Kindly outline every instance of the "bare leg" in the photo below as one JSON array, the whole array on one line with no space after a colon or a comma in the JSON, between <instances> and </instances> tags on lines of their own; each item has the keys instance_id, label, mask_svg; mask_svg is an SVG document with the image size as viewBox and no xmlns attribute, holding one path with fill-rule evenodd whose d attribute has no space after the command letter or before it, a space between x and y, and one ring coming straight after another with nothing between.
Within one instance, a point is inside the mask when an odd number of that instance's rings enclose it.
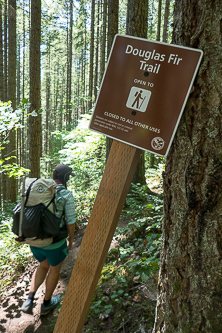
<instances>
[{"instance_id":1,"label":"bare leg","mask_svg":"<svg viewBox=\"0 0 222 333\"><path fill-rule=\"evenodd\" d=\"M32 277L31 283L30 292L36 292L39 287L43 282L44 281L50 266L49 265L46 259L40 263L40 264L36 269Z\"/></svg>"},{"instance_id":2,"label":"bare leg","mask_svg":"<svg viewBox=\"0 0 222 333\"><path fill-rule=\"evenodd\" d=\"M53 293L54 289L55 289L59 279L60 270L63 262L62 261L59 265L55 266L50 266L49 272L46 279L46 283L45 300L50 300L50 299Z\"/></svg>"},{"instance_id":3,"label":"bare leg","mask_svg":"<svg viewBox=\"0 0 222 333\"><path fill-rule=\"evenodd\" d=\"M58 296L56 296L53 302L53 304L50 304L52 294L58 282L60 270L63 262L62 262L58 265L53 267L49 265L47 260L44 260L44 261L40 263L38 267L36 269L32 277L30 291L28 299L24 302L21 308L21 310L28 313L28 312L31 308L33 304L33 300L35 293L39 287L44 281L46 278L46 286L45 297L44 302L41 307L41 315L45 315L54 308L57 304L59 300ZM44 308L48 305L51 305L50 306L47 312ZM49 304L45 304L47 300ZM42 307L43 305L43 310L42 311Z\"/></svg>"}]
</instances>

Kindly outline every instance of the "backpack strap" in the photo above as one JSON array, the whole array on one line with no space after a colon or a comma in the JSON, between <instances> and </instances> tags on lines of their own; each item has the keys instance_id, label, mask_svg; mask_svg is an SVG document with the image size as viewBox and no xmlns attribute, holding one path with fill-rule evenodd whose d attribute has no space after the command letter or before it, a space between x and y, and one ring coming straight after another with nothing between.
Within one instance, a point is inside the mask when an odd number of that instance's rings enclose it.
<instances>
[{"instance_id":1,"label":"backpack strap","mask_svg":"<svg viewBox=\"0 0 222 333\"><path fill-rule=\"evenodd\" d=\"M24 240L22 234L22 224L23 218L24 206L25 208L29 197L29 196L31 189L31 188L33 184L38 178L35 179L29 186L27 190L26 195L25 194L25 176L23 176L22 184L21 201L21 208L19 222L19 235L18 240L20 241ZM24 197L26 197L25 202L23 200Z\"/></svg>"},{"instance_id":2,"label":"backpack strap","mask_svg":"<svg viewBox=\"0 0 222 333\"><path fill-rule=\"evenodd\" d=\"M66 189L65 187L66 186L62 185L65 186L58 189L56 189L57 192L61 192L59 191ZM65 216L65 210L63 207L63 210L61 218L62 220L63 216Z\"/></svg>"},{"instance_id":3,"label":"backpack strap","mask_svg":"<svg viewBox=\"0 0 222 333\"><path fill-rule=\"evenodd\" d=\"M48 208L50 205L51 204L53 203L54 211L55 213L56 211L55 198L55 193L52 198L44 209Z\"/></svg>"},{"instance_id":4,"label":"backpack strap","mask_svg":"<svg viewBox=\"0 0 222 333\"><path fill-rule=\"evenodd\" d=\"M55 196L55 193L52 198L44 209L48 208L50 205L51 204L53 203L54 208L54 212L56 212ZM66 188L61 188L55 191L57 191L58 192ZM64 209L62 215L64 215L65 211L64 213ZM31 186L33 184L32 182Z\"/></svg>"}]
</instances>

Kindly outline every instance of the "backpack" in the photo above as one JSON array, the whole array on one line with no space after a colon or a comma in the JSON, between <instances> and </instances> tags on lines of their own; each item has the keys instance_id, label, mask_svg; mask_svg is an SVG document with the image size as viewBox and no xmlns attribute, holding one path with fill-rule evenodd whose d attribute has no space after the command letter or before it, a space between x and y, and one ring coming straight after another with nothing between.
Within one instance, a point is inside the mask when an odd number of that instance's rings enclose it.
<instances>
[{"instance_id":1,"label":"backpack","mask_svg":"<svg viewBox=\"0 0 222 333\"><path fill-rule=\"evenodd\" d=\"M55 201L56 187L57 185L55 181L51 179L26 178L24 176L21 186L21 200L16 206L13 211L13 224L12 231L18 236L15 240L19 242L35 246L45 246L51 244L56 236L56 241L57 241L66 237L67 233L64 234L62 238L59 239L61 218L59 218L56 209Z\"/></svg>"}]
</instances>

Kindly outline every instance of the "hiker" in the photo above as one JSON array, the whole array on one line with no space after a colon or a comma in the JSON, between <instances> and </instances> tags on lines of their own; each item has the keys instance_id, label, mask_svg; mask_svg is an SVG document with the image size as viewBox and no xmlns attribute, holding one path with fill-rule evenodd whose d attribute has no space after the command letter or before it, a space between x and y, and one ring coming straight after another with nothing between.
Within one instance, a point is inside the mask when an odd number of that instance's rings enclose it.
<instances>
[{"instance_id":1,"label":"hiker","mask_svg":"<svg viewBox=\"0 0 222 333\"><path fill-rule=\"evenodd\" d=\"M57 189L56 200L56 208L58 213L62 220L62 223L67 225L68 237L58 241L54 239L52 244L42 247L29 246L35 258L39 261L39 265L32 276L30 289L28 299L23 304L21 308L22 312L29 312L32 308L35 294L40 285L45 281L46 287L44 301L41 306L41 315L45 315L47 314L56 307L60 300L59 295L51 297L58 282L60 270L63 262L72 246L76 220L75 213L75 207L73 195L67 189L67 184L69 177L74 175L71 168L64 164L60 164L55 167L53 174L53 178L57 184L56 191ZM62 218L65 213L65 220Z\"/></svg>"}]
</instances>

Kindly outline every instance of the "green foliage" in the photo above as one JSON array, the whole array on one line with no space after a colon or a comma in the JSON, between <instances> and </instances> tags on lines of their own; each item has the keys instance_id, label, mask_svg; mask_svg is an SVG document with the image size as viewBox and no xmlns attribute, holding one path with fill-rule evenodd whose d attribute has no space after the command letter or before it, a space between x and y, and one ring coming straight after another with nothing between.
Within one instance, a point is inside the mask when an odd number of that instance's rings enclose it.
<instances>
[{"instance_id":1,"label":"green foliage","mask_svg":"<svg viewBox=\"0 0 222 333\"><path fill-rule=\"evenodd\" d=\"M145 327L149 328L149 320L152 324L155 304L147 301L137 287L141 285L146 286L152 277L156 275L159 267L159 260L161 236L162 202L161 194L151 195L147 187L133 183L120 218L125 227L118 227L114 236L116 247L110 250L105 264L103 268L99 283L91 305L88 317L96 322L102 330L106 318L112 318L113 328L117 331L123 324L128 322L132 327L138 327L138 322L134 322L136 313L138 321L144 323ZM105 140L103 136L88 130L89 116L84 115L75 130L68 132L53 132L54 141L53 146L62 149L55 151L53 163L59 163L63 162L71 165L75 174L70 180L69 188L73 191L75 198L77 219L82 221L88 219L99 187L105 164ZM30 252L27 246L19 246L14 240L14 235L10 229L9 215L5 212L0 229L0 264L2 268L2 286L12 281L13 275L18 268L22 269L30 257ZM158 162L158 167L146 171L147 182L156 180L161 192L161 174L164 166ZM3 275L8 271L11 278L7 282ZM130 309L131 314L128 319L124 314ZM89 323L86 330L92 331ZM150 316L146 311L151 311ZM52 162L49 156L48 162ZM137 299L142 300L137 303Z\"/></svg>"},{"instance_id":2,"label":"green foliage","mask_svg":"<svg viewBox=\"0 0 222 333\"><path fill-rule=\"evenodd\" d=\"M13 177L18 178L29 172L30 170L19 166L17 163L12 163L6 164L6 161L9 160L9 158L5 158L4 160L0 160L0 173L4 173L8 175L9 178ZM10 158L10 160L17 157L11 156Z\"/></svg>"},{"instance_id":3,"label":"green foliage","mask_svg":"<svg viewBox=\"0 0 222 333\"><path fill-rule=\"evenodd\" d=\"M6 142L8 135L11 130L15 130L19 128L23 128L25 126L21 124L21 120L24 116L24 113L27 113L27 111L30 105L29 104L27 99L23 99L21 104L20 104L16 110L14 110L11 106L11 102L4 102L0 101L0 129L1 139L0 146L2 146L2 144ZM33 113L29 113L28 116L32 114Z\"/></svg>"},{"instance_id":4,"label":"green foliage","mask_svg":"<svg viewBox=\"0 0 222 333\"><path fill-rule=\"evenodd\" d=\"M1 139L0 144L0 150L3 150L8 143L9 143L8 139L11 131L23 128L22 121L21 121L24 116L24 114L29 106L27 99L24 99L19 107L15 110L11 107L11 103L10 101L6 103L0 101L0 135ZM11 177L19 177L25 173L27 173L29 170L19 166L17 163L11 163L12 158L16 159L16 156L10 156L0 160L0 173L4 173ZM8 160L10 163L7 163Z\"/></svg>"},{"instance_id":5,"label":"green foliage","mask_svg":"<svg viewBox=\"0 0 222 333\"><path fill-rule=\"evenodd\" d=\"M52 168L49 167L49 169L50 175L48 172L47 167L49 166L53 166L53 167L60 163L62 156L61 158L60 150L66 140L66 138L69 133L70 132L57 130L52 132L51 133L50 139L51 147L48 155L45 154L41 159L41 171L42 177L49 178L53 175L51 175Z\"/></svg>"},{"instance_id":6,"label":"green foliage","mask_svg":"<svg viewBox=\"0 0 222 333\"><path fill-rule=\"evenodd\" d=\"M3 142L6 140L8 133L10 130L18 128L20 128L23 126L20 124L20 120L22 115L22 110L20 109L14 111L12 107L10 102L5 103L0 101L0 126L1 142L3 138ZM2 141L1 144L2 146Z\"/></svg>"},{"instance_id":7,"label":"green foliage","mask_svg":"<svg viewBox=\"0 0 222 333\"><path fill-rule=\"evenodd\" d=\"M112 331L117 331L124 321L132 329L134 326L138 328L140 322L143 321L146 328L152 327L154 316L155 303L149 302L144 297L137 286L148 284L153 275L155 276L159 268L159 263L161 239L161 230L162 210L163 206L161 196L153 196L146 193L143 186L134 185L127 198L127 204L122 213L122 222L126 221L126 227L118 227L114 236L116 247L110 249L106 262L103 268L99 283L90 308L88 319L93 318L95 322L96 317L103 319L112 317ZM103 323L101 320L96 324L102 327ZM123 317L127 310L127 318ZM90 328L90 323L86 326ZM137 298L141 301L136 302Z\"/></svg>"},{"instance_id":8,"label":"green foliage","mask_svg":"<svg viewBox=\"0 0 222 333\"><path fill-rule=\"evenodd\" d=\"M164 167L163 160L156 160L156 167L152 169L147 168L147 182L155 182L155 186L158 187L157 195L151 195L148 188L139 184L132 184L131 189L127 197L125 205L121 215L121 220L127 222L124 228L118 227L114 236L115 248L110 249L106 262L103 268L97 288L88 314L86 332L98 331L104 330L105 318L112 318L112 328L109 332L117 331L123 322L130 322L131 327L138 327L138 322L134 323L135 312L139 321L146 323L145 327L152 325L153 321L155 302L150 304L138 290L137 286L148 284L151 278L156 275L159 268L160 247L161 239L162 199L162 180L161 175ZM105 142L104 137L88 130L89 116L84 115L76 129L62 137L64 148L59 151L59 160L72 166L75 176L70 181L69 187L74 193L78 220L88 219L93 205L103 172L105 164ZM133 314L131 318L124 317L124 313L130 309ZM137 303L134 299L142 299ZM146 163L148 167L149 160L147 158ZM151 313L147 315L149 308Z\"/></svg>"},{"instance_id":9,"label":"green foliage","mask_svg":"<svg viewBox=\"0 0 222 333\"><path fill-rule=\"evenodd\" d=\"M139 201L136 200L136 192L127 199L133 204L129 204L128 214L132 215L127 217L133 220L128 223L127 227L123 229L118 229L115 238L119 245L119 259L123 266L129 268L133 277L137 276L142 281L146 282L151 273L155 273L158 269L161 238L162 203L162 199L158 197L149 195L147 196L147 200L142 205L140 200L141 196L139 196ZM136 211L136 202L138 202L138 208Z\"/></svg>"},{"instance_id":10,"label":"green foliage","mask_svg":"<svg viewBox=\"0 0 222 333\"><path fill-rule=\"evenodd\" d=\"M88 115L84 115L78 125L76 129L72 131L67 135L63 137L64 147L59 153L59 159L65 163L70 164L73 169L75 176L70 179L69 186L72 190L74 194L76 207L76 211L78 219L82 219L90 215L91 210L94 203L104 169L105 163L105 137L89 130L88 127L90 117Z\"/></svg>"},{"instance_id":11,"label":"green foliage","mask_svg":"<svg viewBox=\"0 0 222 333\"><path fill-rule=\"evenodd\" d=\"M1 222L0 225L0 263L1 273L0 292L1 295L4 291L5 287L11 283L16 277L20 271L24 269L26 265L30 260L31 253L30 252L29 246L25 245L19 245L15 240L15 236L13 232L12 234L11 227L11 219L9 214L5 209L5 212L0 215ZM12 209L12 204L8 206L8 211Z\"/></svg>"},{"instance_id":12,"label":"green foliage","mask_svg":"<svg viewBox=\"0 0 222 333\"><path fill-rule=\"evenodd\" d=\"M112 263L110 271L105 270L105 274L102 274L101 281L120 278L123 271L127 272L127 276L131 279L137 278L137 281L146 282L151 274L157 272L159 265L159 257L161 237L162 199L161 195L150 195L150 191L144 186L137 184L132 184L131 189L127 197L125 206L121 215L121 219L129 221L125 228L117 228L114 238L118 244L117 248L111 250L110 254ZM88 130L89 116L85 115L75 130L71 132L63 139L65 142L64 148L60 151L60 160L70 164L74 170L75 176L70 184L74 191L78 220L90 215L91 209L94 202L104 168L105 164L105 144L104 137ZM153 179L158 180L159 187L161 188L161 176L164 164L159 164L157 168L148 170L147 174ZM103 306L106 299L104 298L94 305L96 313L99 307ZM118 264L119 269L112 268ZM111 311L111 307L107 307L107 311ZM112 298L116 295L120 296L117 291ZM108 260L108 268L110 264Z\"/></svg>"}]
</instances>

